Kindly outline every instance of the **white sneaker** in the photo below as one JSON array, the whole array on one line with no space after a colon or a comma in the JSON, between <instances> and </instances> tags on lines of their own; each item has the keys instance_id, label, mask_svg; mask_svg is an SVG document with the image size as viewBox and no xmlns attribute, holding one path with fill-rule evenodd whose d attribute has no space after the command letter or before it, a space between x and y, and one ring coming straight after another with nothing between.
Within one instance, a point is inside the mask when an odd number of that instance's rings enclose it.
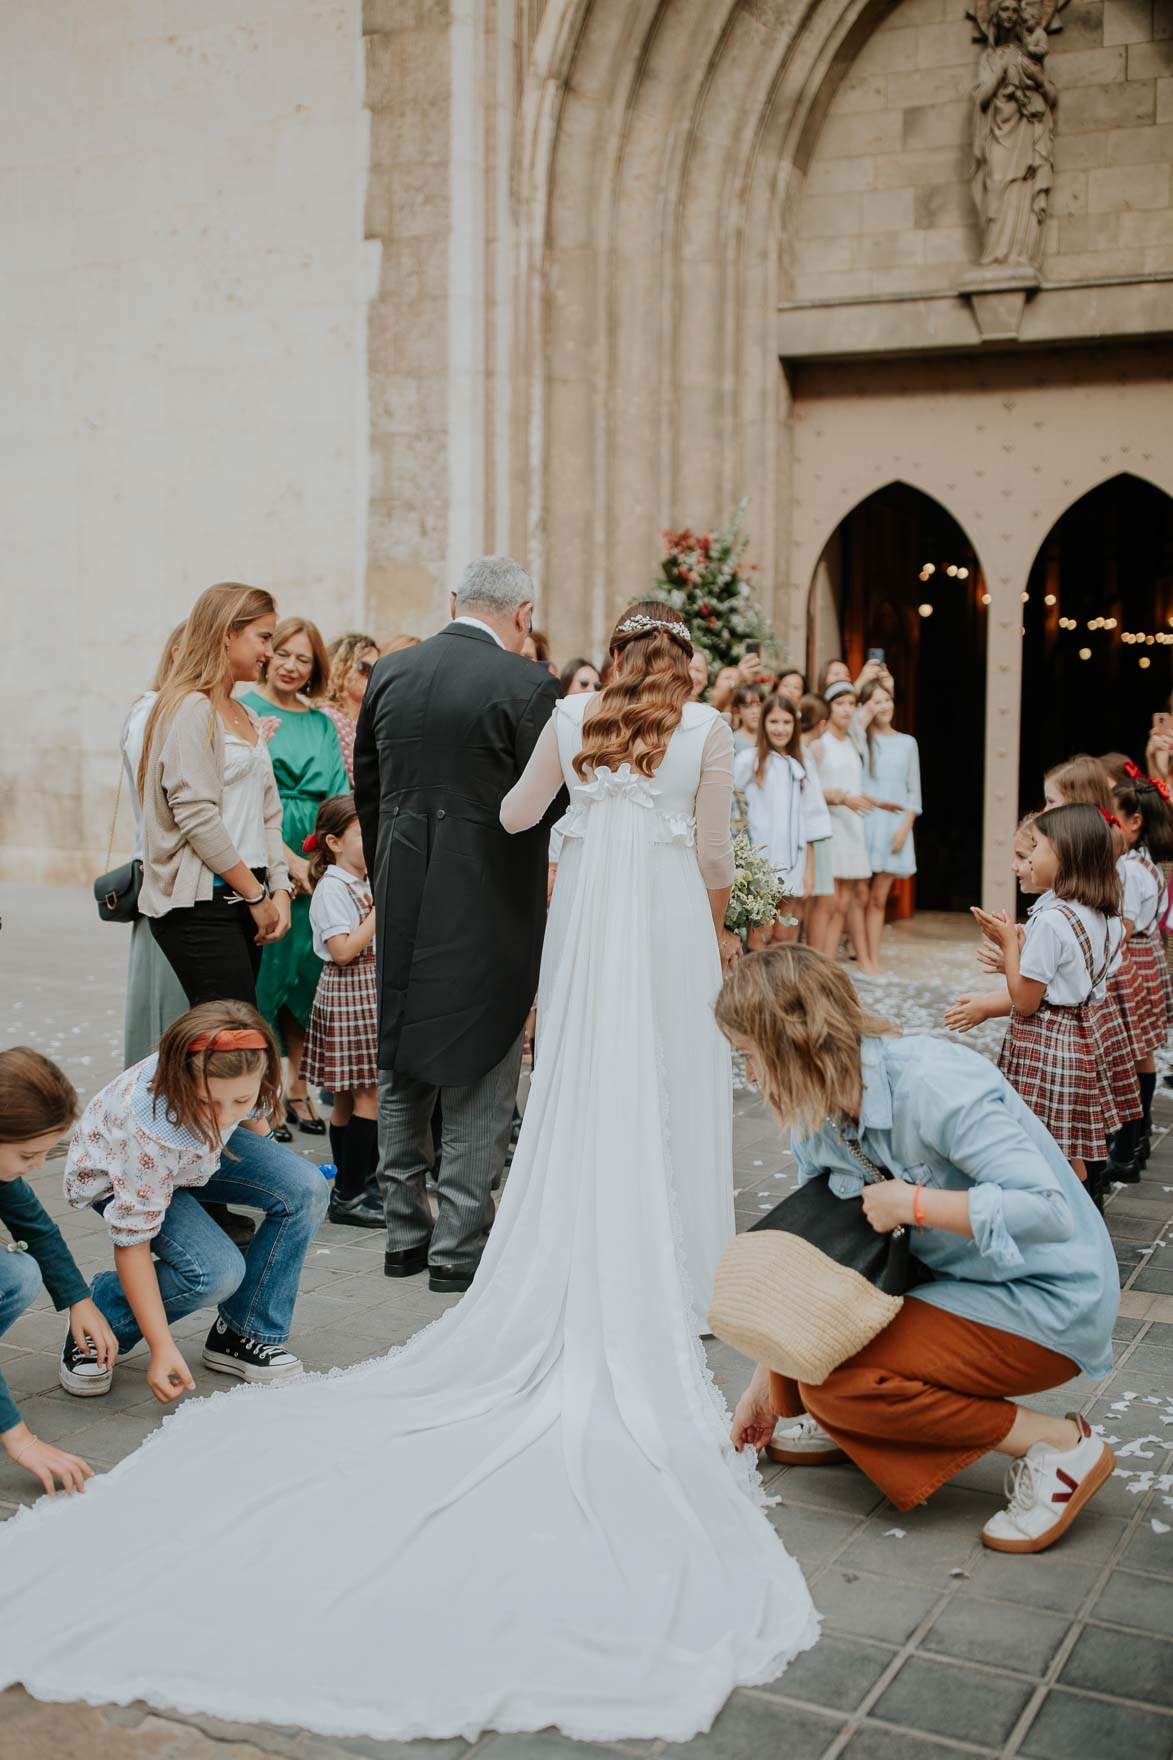
<instances>
[{"instance_id":1,"label":"white sneaker","mask_svg":"<svg viewBox=\"0 0 1173 1760\"><path fill-rule=\"evenodd\" d=\"M775 1428L773 1438L764 1450L771 1460L779 1463L805 1465L831 1464L848 1458L840 1447L810 1414L805 1414L795 1422L784 1420Z\"/></svg>"},{"instance_id":2,"label":"white sneaker","mask_svg":"<svg viewBox=\"0 0 1173 1760\"><path fill-rule=\"evenodd\" d=\"M1023 1458L1012 1461L1006 1477L1007 1508L993 1516L983 1529L980 1537L987 1548L1009 1553L1035 1553L1046 1549L1061 1537L1081 1510L1113 1472L1116 1457L1110 1447L1093 1434L1085 1418L1076 1414L1067 1415L1080 1429L1081 1442L1068 1450L1058 1452L1045 1443L1034 1444Z\"/></svg>"}]
</instances>

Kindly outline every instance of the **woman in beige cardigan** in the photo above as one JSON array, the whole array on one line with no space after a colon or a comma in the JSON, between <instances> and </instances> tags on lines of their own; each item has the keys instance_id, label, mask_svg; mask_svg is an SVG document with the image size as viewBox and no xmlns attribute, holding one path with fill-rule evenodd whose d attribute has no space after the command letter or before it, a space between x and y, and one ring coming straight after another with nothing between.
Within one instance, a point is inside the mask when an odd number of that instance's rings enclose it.
<instances>
[{"instance_id":1,"label":"woman in beige cardigan","mask_svg":"<svg viewBox=\"0 0 1173 1760\"><path fill-rule=\"evenodd\" d=\"M206 589L192 609L172 671L154 705L145 732L139 779L142 814L144 871L139 906L185 991L189 1004L231 998L256 1005L256 975L263 946L286 935L290 920L289 878L282 837L282 810L264 737L257 718L231 695L237 683L254 683L271 648L277 606L265 590L228 582Z\"/></svg>"}]
</instances>

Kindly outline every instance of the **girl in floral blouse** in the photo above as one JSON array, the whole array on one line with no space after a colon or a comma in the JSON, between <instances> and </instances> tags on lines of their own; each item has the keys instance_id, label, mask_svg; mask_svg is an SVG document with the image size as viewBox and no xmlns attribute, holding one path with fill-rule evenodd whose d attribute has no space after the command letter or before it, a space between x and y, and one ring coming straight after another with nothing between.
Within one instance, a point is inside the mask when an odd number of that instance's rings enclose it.
<instances>
[{"instance_id":1,"label":"girl in floral blouse","mask_svg":"<svg viewBox=\"0 0 1173 1760\"><path fill-rule=\"evenodd\" d=\"M66 1160L65 1195L73 1207L93 1206L105 1217L113 1244L115 1269L95 1278L91 1296L124 1352L144 1337L151 1353L146 1381L157 1399L166 1404L196 1385L169 1328L174 1321L213 1303L219 1311L202 1351L203 1366L255 1383L284 1379L301 1371L301 1362L286 1347L304 1255L326 1209L327 1187L317 1170L270 1138L268 1122L279 1102L280 1062L272 1031L249 1004L228 1000L198 1005L167 1029L155 1054L124 1072L96 1095L84 1112ZM243 1256L196 1200L193 1187L213 1201L259 1209L264 1219ZM98 1380L70 1335L63 1346L60 1380L66 1391L83 1396L107 1392L111 1371Z\"/></svg>"}]
</instances>

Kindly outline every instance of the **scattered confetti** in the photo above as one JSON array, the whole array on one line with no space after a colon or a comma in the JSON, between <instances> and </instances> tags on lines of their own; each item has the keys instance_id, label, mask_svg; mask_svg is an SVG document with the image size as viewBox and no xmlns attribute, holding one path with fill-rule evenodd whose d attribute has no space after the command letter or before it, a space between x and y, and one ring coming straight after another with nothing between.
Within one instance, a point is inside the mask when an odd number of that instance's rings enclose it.
<instances>
[{"instance_id":1,"label":"scattered confetti","mask_svg":"<svg viewBox=\"0 0 1173 1760\"><path fill-rule=\"evenodd\" d=\"M1165 1523L1154 1517L1151 1520L1151 1527L1153 1532L1159 1534L1170 1533L1170 1525Z\"/></svg>"},{"instance_id":2,"label":"scattered confetti","mask_svg":"<svg viewBox=\"0 0 1173 1760\"><path fill-rule=\"evenodd\" d=\"M906 1531L896 1526L885 1531L884 1537L891 1537L901 1539L906 1538Z\"/></svg>"}]
</instances>

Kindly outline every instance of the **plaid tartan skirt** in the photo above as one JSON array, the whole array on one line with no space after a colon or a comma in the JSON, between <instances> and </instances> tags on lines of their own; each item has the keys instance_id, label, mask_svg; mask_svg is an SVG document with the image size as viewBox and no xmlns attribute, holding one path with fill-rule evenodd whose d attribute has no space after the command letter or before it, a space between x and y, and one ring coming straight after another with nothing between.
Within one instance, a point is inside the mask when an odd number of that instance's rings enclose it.
<instances>
[{"instance_id":1,"label":"plaid tartan skirt","mask_svg":"<svg viewBox=\"0 0 1173 1760\"><path fill-rule=\"evenodd\" d=\"M1097 1042L1099 1067L1107 1095L1105 1102L1105 1128L1111 1132L1119 1128L1119 1124L1143 1116L1133 1043L1124 1015L1110 988L1106 995L1090 1004L1089 1017Z\"/></svg>"},{"instance_id":2,"label":"plaid tartan skirt","mask_svg":"<svg viewBox=\"0 0 1173 1760\"><path fill-rule=\"evenodd\" d=\"M375 953L370 948L347 966L340 966L328 960L323 966L310 1016L302 1061L302 1073L308 1082L335 1092L376 1085L378 1078L377 996Z\"/></svg>"},{"instance_id":3,"label":"plaid tartan skirt","mask_svg":"<svg viewBox=\"0 0 1173 1760\"><path fill-rule=\"evenodd\" d=\"M1173 1017L1173 985L1155 933L1134 935L1126 946L1119 971L1110 982L1110 988L1116 996L1127 1024L1136 1063L1164 1046Z\"/></svg>"},{"instance_id":4,"label":"plaid tartan skirt","mask_svg":"<svg viewBox=\"0 0 1173 1760\"><path fill-rule=\"evenodd\" d=\"M1044 1003L1033 1016L1013 1011L999 1056L999 1069L1049 1131L1067 1158L1101 1161L1107 1158L1106 1134L1118 1128L1118 1117L1106 1124L1103 1097L1108 1089L1100 1074L1096 1038L1086 1007L1058 1007Z\"/></svg>"}]
</instances>

